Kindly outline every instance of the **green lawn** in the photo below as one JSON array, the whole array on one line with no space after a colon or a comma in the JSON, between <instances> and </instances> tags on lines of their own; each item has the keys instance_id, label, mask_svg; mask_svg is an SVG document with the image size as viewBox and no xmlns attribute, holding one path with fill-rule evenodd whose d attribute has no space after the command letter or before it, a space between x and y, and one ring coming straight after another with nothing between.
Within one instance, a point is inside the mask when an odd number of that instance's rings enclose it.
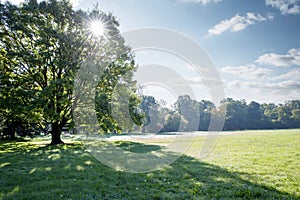
<instances>
[{"instance_id":1,"label":"green lawn","mask_svg":"<svg viewBox=\"0 0 300 200\"><path fill-rule=\"evenodd\" d=\"M300 130L280 130L278 131L254 131L238 132L234 134L220 136L215 147L209 156L202 160L197 159L203 137L198 137L186 153L165 169L146 173L129 173L116 171L102 164L86 151L83 145L79 143L57 146L46 146L38 142L0 142L0 199L300 199ZM128 151L140 152L155 151L162 147L156 145L165 145L169 139L162 139L158 141L150 140L143 144L132 142L116 142L114 143Z\"/></svg>"}]
</instances>

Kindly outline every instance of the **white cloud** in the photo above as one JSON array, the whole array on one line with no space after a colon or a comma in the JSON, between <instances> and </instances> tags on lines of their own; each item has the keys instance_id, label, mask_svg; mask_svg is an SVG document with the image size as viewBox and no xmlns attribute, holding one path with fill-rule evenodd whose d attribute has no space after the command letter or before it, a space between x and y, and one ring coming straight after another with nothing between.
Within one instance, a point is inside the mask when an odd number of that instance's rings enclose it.
<instances>
[{"instance_id":1,"label":"white cloud","mask_svg":"<svg viewBox=\"0 0 300 200\"><path fill-rule=\"evenodd\" d=\"M267 5L271 6L280 10L282 14L300 14L300 7L297 1L298 0L267 0L265 1L266 5Z\"/></svg>"},{"instance_id":2,"label":"white cloud","mask_svg":"<svg viewBox=\"0 0 300 200\"><path fill-rule=\"evenodd\" d=\"M282 103L287 100L296 99L300 99L300 68L295 68L295 66L300 66L300 49L291 48L286 55L280 55L272 53L260 56L255 62L261 64L269 64L275 66L289 66L291 67L279 70L275 68L271 69L260 67L253 63L248 65L235 67L229 66L221 68L222 76L226 73L234 75L234 79L230 78L224 81L224 85L226 96L239 99L242 98L248 101L254 100L260 102L267 102Z\"/></svg>"},{"instance_id":3,"label":"white cloud","mask_svg":"<svg viewBox=\"0 0 300 200\"><path fill-rule=\"evenodd\" d=\"M283 81L274 83L268 82L253 82L255 81L249 82L243 82L241 83L243 88L248 89L249 93L252 90L260 93L260 95L267 95L271 98L281 98L285 100L291 99L295 97L300 98L300 81L285 80Z\"/></svg>"},{"instance_id":4,"label":"white cloud","mask_svg":"<svg viewBox=\"0 0 300 200\"><path fill-rule=\"evenodd\" d=\"M296 90L300 91L300 81L286 80L288 81L283 81L278 83L278 84L280 88L284 88L284 89L288 88L292 90ZM299 91L298 94L300 94Z\"/></svg>"},{"instance_id":5,"label":"white cloud","mask_svg":"<svg viewBox=\"0 0 300 200\"><path fill-rule=\"evenodd\" d=\"M206 5L210 3L217 3L223 0L180 0L180 2L184 2L191 3L199 4Z\"/></svg>"},{"instance_id":6,"label":"white cloud","mask_svg":"<svg viewBox=\"0 0 300 200\"><path fill-rule=\"evenodd\" d=\"M274 82L252 81L246 81L235 80L231 81L227 81L225 84L225 88L226 96L235 98L240 99L242 98L248 101L252 100L260 102L267 102L282 103L287 100L296 99L300 99L300 81L286 80L278 82Z\"/></svg>"},{"instance_id":7,"label":"white cloud","mask_svg":"<svg viewBox=\"0 0 300 200\"><path fill-rule=\"evenodd\" d=\"M228 66L222 68L221 70L222 72L232 74L237 76L248 80L267 79L270 75L272 71L272 70L269 69L256 67L255 65L247 65L245 66L240 66L236 67Z\"/></svg>"},{"instance_id":8,"label":"white cloud","mask_svg":"<svg viewBox=\"0 0 300 200\"><path fill-rule=\"evenodd\" d=\"M262 15L249 12L249 13L246 14L246 16L242 16L238 14L237 14L233 17L232 18L223 20L219 23L213 27L208 30L208 34L211 35L219 35L226 31L235 32L241 31L242 30L246 28L250 25L254 25L257 22L261 22L267 20L272 20L274 17L271 15L270 15L266 17L262 16Z\"/></svg>"},{"instance_id":9,"label":"white cloud","mask_svg":"<svg viewBox=\"0 0 300 200\"><path fill-rule=\"evenodd\" d=\"M203 87L207 87L207 83L208 84L211 86L213 86L218 87L221 83L222 85L222 80L217 79L213 77L203 77L196 76L192 77L186 77L185 80L190 84L196 86Z\"/></svg>"},{"instance_id":10,"label":"white cloud","mask_svg":"<svg viewBox=\"0 0 300 200\"><path fill-rule=\"evenodd\" d=\"M287 100L300 98L300 68L293 68L283 73L278 74L275 70L264 68L259 67L254 64L249 65L234 67L229 66L221 68L221 73L227 73L235 75L235 79L231 79L224 80L224 85L226 96L236 98L240 98L262 102L269 102L282 103Z\"/></svg>"},{"instance_id":11,"label":"white cloud","mask_svg":"<svg viewBox=\"0 0 300 200\"><path fill-rule=\"evenodd\" d=\"M293 69L284 74L279 75L273 78L273 80L285 80L300 81L300 69Z\"/></svg>"},{"instance_id":12,"label":"white cloud","mask_svg":"<svg viewBox=\"0 0 300 200\"><path fill-rule=\"evenodd\" d=\"M255 62L260 64L264 64L271 65L278 67L279 67L300 66L300 49L297 49L293 48L289 50L287 54L283 55L272 53L265 54L259 57Z\"/></svg>"}]
</instances>

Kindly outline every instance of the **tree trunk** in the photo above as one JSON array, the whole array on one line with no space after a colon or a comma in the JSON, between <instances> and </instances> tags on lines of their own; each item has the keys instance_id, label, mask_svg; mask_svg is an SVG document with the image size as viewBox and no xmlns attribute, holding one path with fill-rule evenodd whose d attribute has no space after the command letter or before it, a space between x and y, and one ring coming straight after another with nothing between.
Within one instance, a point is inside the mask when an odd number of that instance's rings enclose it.
<instances>
[{"instance_id":1,"label":"tree trunk","mask_svg":"<svg viewBox=\"0 0 300 200\"><path fill-rule=\"evenodd\" d=\"M56 122L51 124L52 126L52 133L51 131L52 136L52 140L50 144L51 145L64 144L64 143L61 139L61 130L58 123Z\"/></svg>"}]
</instances>

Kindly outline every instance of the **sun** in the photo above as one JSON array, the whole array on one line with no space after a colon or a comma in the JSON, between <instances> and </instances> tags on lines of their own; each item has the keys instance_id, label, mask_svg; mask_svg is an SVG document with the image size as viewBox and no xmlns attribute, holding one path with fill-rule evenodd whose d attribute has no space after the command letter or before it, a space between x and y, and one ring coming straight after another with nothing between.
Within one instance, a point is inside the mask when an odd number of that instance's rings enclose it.
<instances>
[{"instance_id":1,"label":"sun","mask_svg":"<svg viewBox=\"0 0 300 200\"><path fill-rule=\"evenodd\" d=\"M97 37L100 37L104 35L105 31L105 24L100 20L95 20L91 22L90 26L90 30L93 35Z\"/></svg>"}]
</instances>

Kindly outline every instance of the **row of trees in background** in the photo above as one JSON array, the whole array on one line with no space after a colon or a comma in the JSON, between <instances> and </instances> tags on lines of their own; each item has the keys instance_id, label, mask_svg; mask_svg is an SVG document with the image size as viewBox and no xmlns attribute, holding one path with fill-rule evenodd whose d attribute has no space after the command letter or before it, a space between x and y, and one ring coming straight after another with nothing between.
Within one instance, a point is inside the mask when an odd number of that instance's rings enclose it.
<instances>
[{"instance_id":1,"label":"row of trees in background","mask_svg":"<svg viewBox=\"0 0 300 200\"><path fill-rule=\"evenodd\" d=\"M217 109L213 102L205 100L199 101L193 100L187 95L179 97L172 108L167 108L160 104L154 97L148 96L143 97L143 100L141 109L148 114L147 121L143 128L143 132L157 132L158 129L161 132L192 131L208 131L212 115L216 116L216 117L224 115L225 119L223 130L237 130L260 129L275 129L296 128L300 128L300 100L294 100L288 101L283 104L276 105L273 103L266 103L260 104L254 101L248 103L244 100L236 100L229 98L223 100ZM153 123L149 123L152 119Z\"/></svg>"},{"instance_id":2,"label":"row of trees in background","mask_svg":"<svg viewBox=\"0 0 300 200\"><path fill-rule=\"evenodd\" d=\"M300 128L300 100L295 100L287 101L283 104L276 105L273 103L266 103L260 104L252 100L248 105L244 99L240 101L231 99L226 99L222 104L226 111L226 119L224 127L225 130L248 129L273 129L296 128Z\"/></svg>"}]
</instances>

